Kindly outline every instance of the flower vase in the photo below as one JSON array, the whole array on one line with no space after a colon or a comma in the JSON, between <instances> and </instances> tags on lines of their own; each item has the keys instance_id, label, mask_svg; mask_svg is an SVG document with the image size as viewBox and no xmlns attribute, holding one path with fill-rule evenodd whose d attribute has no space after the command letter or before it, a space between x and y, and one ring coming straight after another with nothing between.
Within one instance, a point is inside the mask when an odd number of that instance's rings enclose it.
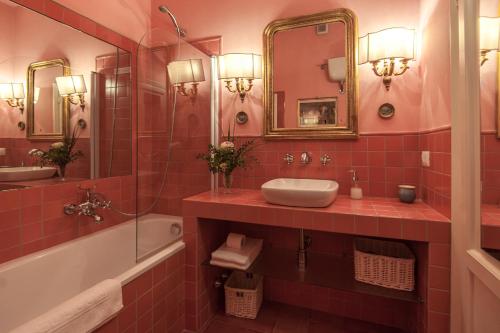
<instances>
[{"instance_id":1,"label":"flower vase","mask_svg":"<svg viewBox=\"0 0 500 333\"><path fill-rule=\"evenodd\" d=\"M233 175L231 174L223 174L223 179L224 193L232 193L233 177Z\"/></svg>"},{"instance_id":2,"label":"flower vase","mask_svg":"<svg viewBox=\"0 0 500 333\"><path fill-rule=\"evenodd\" d=\"M61 181L65 181L65 175L66 169L66 165L58 165L57 168L58 175Z\"/></svg>"}]
</instances>

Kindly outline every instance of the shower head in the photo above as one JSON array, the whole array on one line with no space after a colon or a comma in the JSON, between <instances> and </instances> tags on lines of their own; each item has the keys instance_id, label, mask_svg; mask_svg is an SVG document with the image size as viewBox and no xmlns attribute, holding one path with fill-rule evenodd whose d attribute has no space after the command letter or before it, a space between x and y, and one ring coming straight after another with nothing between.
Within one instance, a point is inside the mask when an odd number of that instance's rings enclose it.
<instances>
[{"instance_id":1,"label":"shower head","mask_svg":"<svg viewBox=\"0 0 500 333\"><path fill-rule=\"evenodd\" d=\"M179 25L175 16L165 5L162 5L158 7L159 11L165 14L169 15L180 37L186 37L187 33L186 34L186 30L179 26Z\"/></svg>"}]
</instances>

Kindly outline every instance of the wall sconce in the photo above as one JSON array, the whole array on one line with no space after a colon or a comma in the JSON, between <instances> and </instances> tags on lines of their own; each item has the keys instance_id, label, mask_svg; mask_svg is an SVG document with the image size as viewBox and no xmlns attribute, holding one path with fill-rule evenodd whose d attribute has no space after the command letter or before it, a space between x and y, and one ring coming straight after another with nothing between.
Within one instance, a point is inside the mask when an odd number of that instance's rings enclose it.
<instances>
[{"instance_id":1,"label":"wall sconce","mask_svg":"<svg viewBox=\"0 0 500 333\"><path fill-rule=\"evenodd\" d=\"M61 97L67 97L71 104L78 105L83 109L85 108L85 97L84 95L87 91L83 75L72 75L70 76L66 76L56 77L56 82L59 93Z\"/></svg>"},{"instance_id":2,"label":"wall sconce","mask_svg":"<svg viewBox=\"0 0 500 333\"><path fill-rule=\"evenodd\" d=\"M199 83L205 81L202 59L189 59L187 60L183 60L173 61L168 64L167 67L170 83L175 86L178 93L183 96L187 96L194 100L198 92L197 87ZM188 91L184 84L191 83L191 87Z\"/></svg>"},{"instance_id":3,"label":"wall sconce","mask_svg":"<svg viewBox=\"0 0 500 333\"><path fill-rule=\"evenodd\" d=\"M262 76L262 62L261 55L241 53L230 53L218 57L219 79L224 80L226 84L226 87L229 92L239 94L242 103L243 103L247 93L253 88L253 79L260 79Z\"/></svg>"},{"instance_id":4,"label":"wall sconce","mask_svg":"<svg viewBox=\"0 0 500 333\"><path fill-rule=\"evenodd\" d=\"M487 55L490 51L499 51L500 25L500 18L496 17L479 17L480 32L479 36L480 40L480 64L481 66L488 60Z\"/></svg>"},{"instance_id":5,"label":"wall sconce","mask_svg":"<svg viewBox=\"0 0 500 333\"><path fill-rule=\"evenodd\" d=\"M373 71L378 77L383 77L383 82L388 92L391 82L393 76L398 76L404 74L409 68L408 62L415 59L415 30L404 28L389 28L377 32L371 33L359 38L359 64L363 64L368 62L372 64Z\"/></svg>"},{"instance_id":6,"label":"wall sconce","mask_svg":"<svg viewBox=\"0 0 500 333\"><path fill-rule=\"evenodd\" d=\"M24 109L24 100L25 96L24 89L24 85L21 83L0 83L0 99L5 100L11 108L19 108L22 115Z\"/></svg>"}]
</instances>

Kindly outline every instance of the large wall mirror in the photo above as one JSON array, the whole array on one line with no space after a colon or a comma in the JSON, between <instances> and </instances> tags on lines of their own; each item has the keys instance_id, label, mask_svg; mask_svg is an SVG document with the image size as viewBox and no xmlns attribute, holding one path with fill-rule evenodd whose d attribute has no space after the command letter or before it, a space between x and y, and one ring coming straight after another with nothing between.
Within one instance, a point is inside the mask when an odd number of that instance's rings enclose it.
<instances>
[{"instance_id":1,"label":"large wall mirror","mask_svg":"<svg viewBox=\"0 0 500 333\"><path fill-rule=\"evenodd\" d=\"M333 138L344 139L357 137L357 119L358 97L356 56L357 40L357 22L354 13L346 9L335 10L311 15L273 21L266 28L264 34L264 102L265 106L264 133L265 138Z\"/></svg>"},{"instance_id":2,"label":"large wall mirror","mask_svg":"<svg viewBox=\"0 0 500 333\"><path fill-rule=\"evenodd\" d=\"M65 171L66 180L75 180L128 175L132 174L132 74L133 58L131 53L8 0L0 0L0 39L3 43L0 52L0 168L0 183L16 183L30 186L32 181L52 183L58 179L55 172L36 175L33 179L19 178L24 168L39 166L38 160L28 153L34 149L46 151L54 144L76 133L77 139L74 150L82 153L77 160L67 165ZM56 168L48 162L46 166Z\"/></svg>"},{"instance_id":3,"label":"large wall mirror","mask_svg":"<svg viewBox=\"0 0 500 333\"><path fill-rule=\"evenodd\" d=\"M482 215L481 238L482 248L500 261L500 124L500 105L499 101L500 73L499 41L500 17L500 2L496 0L480 0L480 47L482 56L480 60L481 108L481 178L482 182L481 191L481 211Z\"/></svg>"}]
</instances>

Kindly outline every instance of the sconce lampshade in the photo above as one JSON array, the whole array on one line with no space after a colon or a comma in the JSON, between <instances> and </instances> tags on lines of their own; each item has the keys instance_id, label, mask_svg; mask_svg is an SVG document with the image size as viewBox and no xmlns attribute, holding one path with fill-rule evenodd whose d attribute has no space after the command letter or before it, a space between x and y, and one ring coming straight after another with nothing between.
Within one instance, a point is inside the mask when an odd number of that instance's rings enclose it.
<instances>
[{"instance_id":1,"label":"sconce lampshade","mask_svg":"<svg viewBox=\"0 0 500 333\"><path fill-rule=\"evenodd\" d=\"M415 46L415 30L399 27L397 28L390 28L371 33L359 38L359 42L358 46L359 52L359 64L363 64L367 62L374 62L385 59L415 59Z\"/></svg>"},{"instance_id":2,"label":"sconce lampshade","mask_svg":"<svg viewBox=\"0 0 500 333\"><path fill-rule=\"evenodd\" d=\"M480 49L485 51L490 50L499 50L500 26L500 18L494 17L479 17L480 29Z\"/></svg>"},{"instance_id":3,"label":"sconce lampshade","mask_svg":"<svg viewBox=\"0 0 500 333\"><path fill-rule=\"evenodd\" d=\"M1 83L0 86L0 99L6 100L21 99L25 99L24 86L22 83Z\"/></svg>"},{"instance_id":4,"label":"sconce lampshade","mask_svg":"<svg viewBox=\"0 0 500 333\"><path fill-rule=\"evenodd\" d=\"M83 75L73 75L67 76L56 77L56 82L58 89L60 95L64 97L74 94L82 94L87 92L85 83Z\"/></svg>"},{"instance_id":5,"label":"sconce lampshade","mask_svg":"<svg viewBox=\"0 0 500 333\"><path fill-rule=\"evenodd\" d=\"M35 105L38 102L40 94L40 88L38 87L34 87L34 96L33 101Z\"/></svg>"},{"instance_id":6,"label":"sconce lampshade","mask_svg":"<svg viewBox=\"0 0 500 333\"><path fill-rule=\"evenodd\" d=\"M176 85L184 83L192 83L205 81L202 59L189 59L187 60L183 60L173 61L168 64L167 67L169 78L171 84Z\"/></svg>"},{"instance_id":7,"label":"sconce lampshade","mask_svg":"<svg viewBox=\"0 0 500 333\"><path fill-rule=\"evenodd\" d=\"M248 53L249 54L241 53L230 53L218 57L219 77L220 79L227 80L236 78L245 79L260 79L262 76L262 59L260 55Z\"/></svg>"}]
</instances>

